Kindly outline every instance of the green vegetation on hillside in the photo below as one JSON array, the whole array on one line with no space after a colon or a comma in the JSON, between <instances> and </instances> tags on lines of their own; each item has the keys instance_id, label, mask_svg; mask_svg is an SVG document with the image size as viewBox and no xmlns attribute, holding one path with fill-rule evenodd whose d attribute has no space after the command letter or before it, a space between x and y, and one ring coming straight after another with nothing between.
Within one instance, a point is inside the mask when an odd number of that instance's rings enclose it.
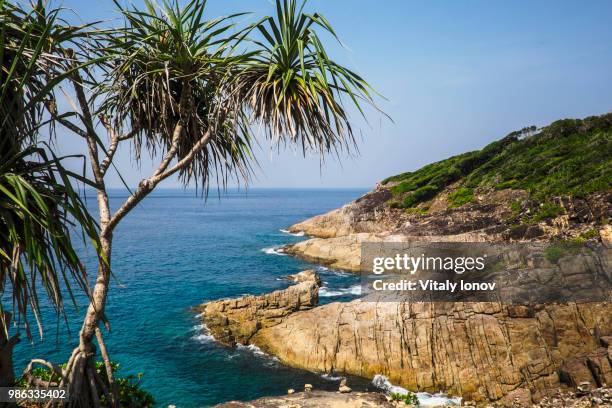
<instances>
[{"instance_id":1,"label":"green vegetation on hillside","mask_svg":"<svg viewBox=\"0 0 612 408\"><path fill-rule=\"evenodd\" d=\"M535 201L547 202L550 197L566 195L584 197L592 193L612 189L612 113L583 119L569 119L557 121L538 131L533 127L525 128L488 145L481 150L462 154L425 166L417 171L400 174L386 179L381 184L395 183L390 189L394 196L390 204L395 207L410 208L432 198L453 183L457 183L458 189L449 195L449 207L458 207L474 200L474 190L485 191L510 188L526 190Z\"/></svg>"}]
</instances>

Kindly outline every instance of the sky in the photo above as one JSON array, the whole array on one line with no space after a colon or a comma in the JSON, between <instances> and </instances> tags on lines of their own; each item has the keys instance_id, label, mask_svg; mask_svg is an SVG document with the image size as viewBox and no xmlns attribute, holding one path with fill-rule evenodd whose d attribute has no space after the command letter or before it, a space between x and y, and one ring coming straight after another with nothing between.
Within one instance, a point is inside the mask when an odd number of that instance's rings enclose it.
<instances>
[{"instance_id":1,"label":"sky","mask_svg":"<svg viewBox=\"0 0 612 408\"><path fill-rule=\"evenodd\" d=\"M412 170L455 154L477 149L513 131L529 125L543 126L557 119L602 114L612 111L612 4L609 0L571 1L504 1L472 0L455 1L361 0L309 0L307 10L320 12L331 22L343 42L343 47L329 40L330 52L333 58L362 75L381 94L377 104L393 121L374 111L368 111L367 123L354 114L355 125L359 128L358 154L327 157L323 164L317 155L302 156L301 152L288 149L278 151L263 140L255 153L259 163L250 187L369 188L388 176ZM209 0L207 5L210 19L238 11L254 12L239 21L246 23L274 12L273 2L269 0ZM106 20L105 24L115 25L114 4L109 0L88 1L64 0L61 4L74 10L83 21ZM138 169L130 160L130 148L123 148L117 156L117 167L129 185L134 186L151 172L151 164L146 160ZM73 153L82 149L76 136L61 134L58 143L62 152ZM121 187L121 181L117 174L109 174L108 186ZM161 187L176 187L180 185L176 179L168 179Z\"/></svg>"}]
</instances>

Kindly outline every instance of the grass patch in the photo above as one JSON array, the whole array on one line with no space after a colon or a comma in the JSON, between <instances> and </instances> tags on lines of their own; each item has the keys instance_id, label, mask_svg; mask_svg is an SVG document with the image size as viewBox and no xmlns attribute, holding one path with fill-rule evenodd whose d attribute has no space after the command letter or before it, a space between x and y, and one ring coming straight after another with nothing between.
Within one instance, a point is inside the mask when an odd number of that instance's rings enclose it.
<instances>
[{"instance_id":1,"label":"grass patch","mask_svg":"<svg viewBox=\"0 0 612 408\"><path fill-rule=\"evenodd\" d=\"M548 261L552 263L556 263L565 256L575 256L580 253L584 251L589 251L582 246L587 242L584 238L577 237L569 240L557 242L546 247L544 251L544 256Z\"/></svg>"},{"instance_id":2,"label":"grass patch","mask_svg":"<svg viewBox=\"0 0 612 408\"><path fill-rule=\"evenodd\" d=\"M427 208L417 207L412 207L410 208L406 208L405 211L407 214L414 215L425 215L428 213L428 209Z\"/></svg>"},{"instance_id":3,"label":"grass patch","mask_svg":"<svg viewBox=\"0 0 612 408\"><path fill-rule=\"evenodd\" d=\"M512 202L511 201L510 206L509 206L512 212L513 217L518 217L521 213L523 209L522 207L521 200L516 200Z\"/></svg>"},{"instance_id":4,"label":"grass patch","mask_svg":"<svg viewBox=\"0 0 612 408\"><path fill-rule=\"evenodd\" d=\"M591 229L581 234L580 237L581 237L587 240L590 239L599 238L599 232L595 229Z\"/></svg>"},{"instance_id":5,"label":"grass patch","mask_svg":"<svg viewBox=\"0 0 612 408\"><path fill-rule=\"evenodd\" d=\"M461 187L449 195L448 200L450 208L455 208L475 201L474 191L471 188Z\"/></svg>"},{"instance_id":6,"label":"grass patch","mask_svg":"<svg viewBox=\"0 0 612 408\"><path fill-rule=\"evenodd\" d=\"M531 219L535 222L543 221L549 219L554 218L564 213L564 209L558 205L548 202L542 203L537 212Z\"/></svg>"}]
</instances>

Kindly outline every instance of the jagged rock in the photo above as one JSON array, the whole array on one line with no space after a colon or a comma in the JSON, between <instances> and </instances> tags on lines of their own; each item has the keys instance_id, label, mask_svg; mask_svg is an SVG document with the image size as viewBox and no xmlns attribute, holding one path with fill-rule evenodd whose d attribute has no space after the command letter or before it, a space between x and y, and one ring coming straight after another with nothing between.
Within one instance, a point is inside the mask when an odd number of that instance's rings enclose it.
<instances>
[{"instance_id":1,"label":"jagged rock","mask_svg":"<svg viewBox=\"0 0 612 408\"><path fill-rule=\"evenodd\" d=\"M564 214L556 218L541 221L533 225L524 223L516 225L517 215L509 204L523 202L522 215L531 215L539 210L536 204L529 201L526 191L509 189L486 192L478 196L478 202L456 208L449 208L446 198L455 185L442 192L426 205L427 213L409 213L402 209L389 208L388 201L392 196L389 190L393 184L378 186L375 190L340 208L319 216L313 217L288 228L293 232L304 232L311 237L324 238L335 238L358 234L404 235L408 237L451 236L466 234L484 236L486 241L507 240L549 240L553 238L565 238L578 237L583 233L598 229L602 241L612 247L612 227L605 223L612 217L612 193L595 193L585 199L574 197L553 197L555 204L563 208Z\"/></svg>"},{"instance_id":2,"label":"jagged rock","mask_svg":"<svg viewBox=\"0 0 612 408\"><path fill-rule=\"evenodd\" d=\"M196 308L201 314L202 319L215 339L224 345L233 346L237 343L248 344L251 338L258 330L279 324L282 320L294 312L307 310L317 305L319 285L315 274L311 280L302 282L285 289L258 296L250 295L235 299L227 299L206 303Z\"/></svg>"},{"instance_id":3,"label":"jagged rock","mask_svg":"<svg viewBox=\"0 0 612 408\"><path fill-rule=\"evenodd\" d=\"M287 276L287 279L295 283L308 282L315 282L319 286L321 286L321 281L318 275L315 270L306 270L295 274Z\"/></svg>"},{"instance_id":4,"label":"jagged rock","mask_svg":"<svg viewBox=\"0 0 612 408\"><path fill-rule=\"evenodd\" d=\"M412 390L439 391L477 401L494 401L511 404L515 398L539 400L550 390L559 388L564 380L596 382L587 364L590 355L597 354L600 344L595 332L610 336L612 307L609 303L594 303L541 306L532 317L511 318L506 308L497 303L373 303L357 300L349 303L332 303L289 316L281 324L258 331L251 341L289 365L319 372L337 371L371 378L376 374L385 373L391 382Z\"/></svg>"},{"instance_id":5,"label":"jagged rock","mask_svg":"<svg viewBox=\"0 0 612 408\"><path fill-rule=\"evenodd\" d=\"M339 385L339 392L342 393L349 393L353 390L349 387L348 387L347 381L346 378L342 378Z\"/></svg>"},{"instance_id":6,"label":"jagged rock","mask_svg":"<svg viewBox=\"0 0 612 408\"><path fill-rule=\"evenodd\" d=\"M386 189L378 189L363 196L351 203L325 214L314 217L301 223L296 224L290 227L289 231L294 233L303 232L310 236L315 236L324 238L328 238L360 232L385 232L397 227L398 220L394 220L389 216L390 210L384 203L391 197L391 193Z\"/></svg>"}]
</instances>

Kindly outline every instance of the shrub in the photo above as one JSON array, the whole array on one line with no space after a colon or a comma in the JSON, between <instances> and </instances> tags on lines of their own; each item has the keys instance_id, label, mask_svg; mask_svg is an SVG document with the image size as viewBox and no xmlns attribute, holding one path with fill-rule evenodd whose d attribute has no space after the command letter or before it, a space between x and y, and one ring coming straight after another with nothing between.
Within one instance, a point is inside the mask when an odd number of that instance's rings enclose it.
<instances>
[{"instance_id":1,"label":"shrub","mask_svg":"<svg viewBox=\"0 0 612 408\"><path fill-rule=\"evenodd\" d=\"M419 405L419 401L418 398L415 393L408 391L409 392L405 394L399 393L391 393L390 396L393 402L394 401L402 401L407 405Z\"/></svg>"},{"instance_id":2,"label":"shrub","mask_svg":"<svg viewBox=\"0 0 612 408\"><path fill-rule=\"evenodd\" d=\"M390 191L395 195L400 194L417 189L413 182L410 182L405 181L391 188Z\"/></svg>"},{"instance_id":3,"label":"shrub","mask_svg":"<svg viewBox=\"0 0 612 408\"><path fill-rule=\"evenodd\" d=\"M514 217L518 217L522 211L522 205L520 200L516 200L511 203L510 204L510 208L512 212Z\"/></svg>"},{"instance_id":4,"label":"shrub","mask_svg":"<svg viewBox=\"0 0 612 408\"><path fill-rule=\"evenodd\" d=\"M403 205L406 208L412 207L415 205L434 197L439 191L439 187L434 185L426 185L413 191L411 194L404 198Z\"/></svg>"},{"instance_id":5,"label":"shrub","mask_svg":"<svg viewBox=\"0 0 612 408\"><path fill-rule=\"evenodd\" d=\"M591 229L581 234L581 237L588 240L589 239L599 238L599 232L595 229Z\"/></svg>"},{"instance_id":6,"label":"shrub","mask_svg":"<svg viewBox=\"0 0 612 408\"><path fill-rule=\"evenodd\" d=\"M533 221L537 222L540 221L552 218L564 213L564 209L558 205L548 202L544 202L540 207L537 213L533 217Z\"/></svg>"},{"instance_id":7,"label":"shrub","mask_svg":"<svg viewBox=\"0 0 612 408\"><path fill-rule=\"evenodd\" d=\"M411 208L404 209L406 213L412 215L426 215L428 212L428 208L412 207Z\"/></svg>"},{"instance_id":8,"label":"shrub","mask_svg":"<svg viewBox=\"0 0 612 408\"><path fill-rule=\"evenodd\" d=\"M397 175L384 180L383 184L390 182L399 183L390 190L394 196L414 193L413 198L405 198L404 207L410 207L421 201L417 193L422 187L432 191L434 185L439 192L451 184L459 181L463 187L482 190L511 188L524 190L529 193L530 199L539 202L550 201L552 197L565 196L586 197L593 193L612 190L612 113L596 117L592 117L579 120L564 120L555 122L540 130L535 130L531 127L516 132L477 151L469 152L427 165L418 170ZM525 132L535 135L529 137L522 137ZM542 213L540 217L548 218L551 214ZM395 201L401 200L395 196Z\"/></svg>"},{"instance_id":9,"label":"shrub","mask_svg":"<svg viewBox=\"0 0 612 408\"><path fill-rule=\"evenodd\" d=\"M153 396L147 391L142 388L140 382L144 374L140 373L136 375L129 375L125 377L119 377L115 376L115 381L118 387L120 406L127 408L135 407L144 408L153 407L155 403ZM36 367L33 371L33 375L38 378L45 381L51 381L59 383L60 378L45 367ZM103 362L96 362L96 370L98 375L108 388L108 378L106 374L106 370ZM17 384L20 388L27 388L28 386L26 379L22 378ZM113 373L117 372L120 367L118 363L111 362ZM103 406L107 406L107 395L101 395L100 400ZM65 368L65 363L59 367Z\"/></svg>"}]
</instances>

